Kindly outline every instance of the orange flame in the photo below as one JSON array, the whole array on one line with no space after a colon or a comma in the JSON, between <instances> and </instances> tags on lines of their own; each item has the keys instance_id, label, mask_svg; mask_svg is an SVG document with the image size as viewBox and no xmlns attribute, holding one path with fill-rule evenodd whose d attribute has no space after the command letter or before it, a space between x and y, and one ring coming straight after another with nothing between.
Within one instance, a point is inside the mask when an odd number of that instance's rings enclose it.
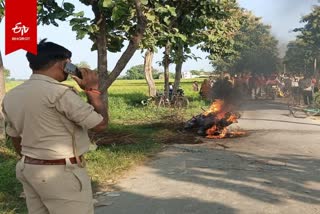
<instances>
[{"instance_id":1,"label":"orange flame","mask_svg":"<svg viewBox=\"0 0 320 214\"><path fill-rule=\"evenodd\" d=\"M227 120L229 122L236 123L239 121L237 120L238 118L233 112Z\"/></svg>"},{"instance_id":2,"label":"orange flame","mask_svg":"<svg viewBox=\"0 0 320 214\"><path fill-rule=\"evenodd\" d=\"M211 113L216 113L221 111L224 104L224 101L219 99L217 100L211 104L210 108L205 112L204 113L205 117L206 116Z\"/></svg>"},{"instance_id":3,"label":"orange flame","mask_svg":"<svg viewBox=\"0 0 320 214\"><path fill-rule=\"evenodd\" d=\"M226 137L228 133L228 132L227 128L223 128L223 130L217 135L209 134L207 131L208 136L207 134L206 138L213 139L221 139ZM216 131L215 133L217 133Z\"/></svg>"},{"instance_id":4,"label":"orange flame","mask_svg":"<svg viewBox=\"0 0 320 214\"><path fill-rule=\"evenodd\" d=\"M212 103L210 107L207 111L203 113L206 117L207 116L212 113L215 114L215 117L220 120L223 119L227 121L229 123L237 123L238 116L234 113L232 113L226 119L226 113L227 113L226 109L231 109L231 106L226 106L223 100L216 100L216 101ZM206 134L207 134L206 138L215 139L221 139L226 137L230 137L243 136L247 134L246 132L229 132L227 128L228 127L219 127L215 124L210 128L206 130Z\"/></svg>"},{"instance_id":5,"label":"orange flame","mask_svg":"<svg viewBox=\"0 0 320 214\"><path fill-rule=\"evenodd\" d=\"M215 113L217 118L220 119L224 118L224 116L226 112L224 110L223 112L224 102L225 101L218 99L216 101L212 103L210 107L207 111L203 113L206 117L207 116L211 113Z\"/></svg>"},{"instance_id":6,"label":"orange flame","mask_svg":"<svg viewBox=\"0 0 320 214\"><path fill-rule=\"evenodd\" d=\"M214 124L211 128L207 129L206 134L210 136L213 136L218 130L217 131L217 126L215 125Z\"/></svg>"}]
</instances>

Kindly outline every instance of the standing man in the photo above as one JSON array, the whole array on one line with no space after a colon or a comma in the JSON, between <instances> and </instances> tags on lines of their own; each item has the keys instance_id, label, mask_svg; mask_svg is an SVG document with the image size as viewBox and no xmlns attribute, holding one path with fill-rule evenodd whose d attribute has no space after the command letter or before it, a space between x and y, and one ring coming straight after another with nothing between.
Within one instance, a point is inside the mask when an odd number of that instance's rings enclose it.
<instances>
[{"instance_id":1,"label":"standing man","mask_svg":"<svg viewBox=\"0 0 320 214\"><path fill-rule=\"evenodd\" d=\"M23 185L29 214L64 214L68 213L87 214L94 214L93 206L91 182L85 168L83 154L88 151L90 141L86 130L97 132L103 131L106 127L106 109L100 95L97 73L87 69L80 69L83 78L73 77L80 87L85 91L88 100L87 104L71 87L60 83L68 78L68 74L64 72L65 63L70 62L72 53L60 45L42 40L38 45L38 55L34 55L28 52L26 56L33 73L27 81L8 92L2 104L5 117L7 122L6 133L11 139L17 152L22 157L16 166L16 176Z\"/></svg>"},{"instance_id":2,"label":"standing man","mask_svg":"<svg viewBox=\"0 0 320 214\"><path fill-rule=\"evenodd\" d=\"M311 75L309 73L305 73L303 79L299 81L299 86L300 86L302 90L303 100L304 98L304 103L305 105L309 105L312 104L313 100L313 91Z\"/></svg>"}]
</instances>

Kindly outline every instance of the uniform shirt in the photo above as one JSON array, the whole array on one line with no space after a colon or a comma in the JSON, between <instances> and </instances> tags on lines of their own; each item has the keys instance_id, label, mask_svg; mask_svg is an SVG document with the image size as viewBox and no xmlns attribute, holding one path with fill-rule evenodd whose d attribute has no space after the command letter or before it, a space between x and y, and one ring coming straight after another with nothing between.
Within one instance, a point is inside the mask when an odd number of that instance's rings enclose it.
<instances>
[{"instance_id":1,"label":"uniform shirt","mask_svg":"<svg viewBox=\"0 0 320 214\"><path fill-rule=\"evenodd\" d=\"M22 154L30 157L49 160L66 158L74 156L72 142L72 137L74 132L77 152L78 155L85 153L89 149L90 141L87 132L87 130L92 128L99 124L103 119L101 115L94 111L94 107L87 103L69 86L64 85L57 81L47 76L38 74L33 74L29 80L9 91L6 95L3 101L3 111L7 122L6 131L9 136L14 137L21 137Z\"/></svg>"}]
</instances>

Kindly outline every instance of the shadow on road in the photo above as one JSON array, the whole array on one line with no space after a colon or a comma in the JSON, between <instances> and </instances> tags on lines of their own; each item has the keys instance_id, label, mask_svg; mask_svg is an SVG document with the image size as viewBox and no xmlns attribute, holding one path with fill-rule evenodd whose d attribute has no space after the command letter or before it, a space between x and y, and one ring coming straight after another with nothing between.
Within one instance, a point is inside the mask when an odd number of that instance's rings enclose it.
<instances>
[{"instance_id":1,"label":"shadow on road","mask_svg":"<svg viewBox=\"0 0 320 214\"><path fill-rule=\"evenodd\" d=\"M127 213L136 214L180 214L211 213L218 213L233 214L237 213L235 209L219 203L212 203L190 197L176 198L169 197L163 198L159 198L149 197L144 195L140 195L129 192L121 192L121 195L125 195L126 197L122 199L121 203L114 202L111 206L107 207L96 208L95 213L96 214L114 213L119 214L129 214Z\"/></svg>"},{"instance_id":2,"label":"shadow on road","mask_svg":"<svg viewBox=\"0 0 320 214\"><path fill-rule=\"evenodd\" d=\"M267 203L274 204L279 204L289 199L311 204L320 205L320 191L319 187L320 179L320 159L302 155L295 155L281 154L276 157L261 156L253 154L219 150L215 150L210 152L210 156L206 156L201 152L197 151L185 161L186 169L176 168L176 174L169 175L167 168L154 168L160 176L189 183L191 185L198 184L210 189L225 190ZM173 166L175 160L179 158L168 156L167 161ZM175 162L176 166L181 165L181 163ZM183 176L179 175L179 169L183 174ZM317 189L313 187L317 183Z\"/></svg>"},{"instance_id":3,"label":"shadow on road","mask_svg":"<svg viewBox=\"0 0 320 214\"><path fill-rule=\"evenodd\" d=\"M320 191L319 187L320 179L320 159L304 155L279 154L275 157L264 156L241 152L213 149L207 155L208 149L178 145L170 148L171 152L163 153L161 158L154 161L148 165L154 175L146 174L139 174L140 178L129 185L129 189L125 188L120 197L111 201L115 202L110 206L96 209L96 214L108 213L123 214L131 213L136 214L140 213L157 214L186 214L197 213L201 214L212 213L226 214L245 213L270 213L262 211L268 207L284 206L274 213L281 213L286 210L290 213L297 213L293 206L298 203L308 207L312 205L317 207L320 203Z\"/></svg>"}]
</instances>

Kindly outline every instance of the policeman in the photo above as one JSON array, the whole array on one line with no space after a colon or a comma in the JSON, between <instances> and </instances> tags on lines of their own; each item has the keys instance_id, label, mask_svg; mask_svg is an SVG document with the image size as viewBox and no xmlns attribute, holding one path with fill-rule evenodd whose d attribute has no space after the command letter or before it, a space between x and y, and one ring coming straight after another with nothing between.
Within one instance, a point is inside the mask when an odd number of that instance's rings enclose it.
<instances>
[{"instance_id":1,"label":"policeman","mask_svg":"<svg viewBox=\"0 0 320 214\"><path fill-rule=\"evenodd\" d=\"M106 129L106 109L100 95L98 78L97 73L87 69L81 69L82 79L72 76L78 84L85 92L88 100L88 104L70 87L61 83L69 76L64 70L66 63L70 61L72 53L65 48L52 42L48 42L44 39L38 45L38 55L34 55L28 52L26 56L33 73L27 81L8 92L3 101L3 112L7 121L6 133L11 138L17 153L22 157L16 166L16 175L19 181L23 184L28 210L32 214L64 214L68 213L87 214L94 214L93 206L91 182L84 165L83 154L88 151L90 142L87 131L100 132Z\"/></svg>"}]
</instances>

